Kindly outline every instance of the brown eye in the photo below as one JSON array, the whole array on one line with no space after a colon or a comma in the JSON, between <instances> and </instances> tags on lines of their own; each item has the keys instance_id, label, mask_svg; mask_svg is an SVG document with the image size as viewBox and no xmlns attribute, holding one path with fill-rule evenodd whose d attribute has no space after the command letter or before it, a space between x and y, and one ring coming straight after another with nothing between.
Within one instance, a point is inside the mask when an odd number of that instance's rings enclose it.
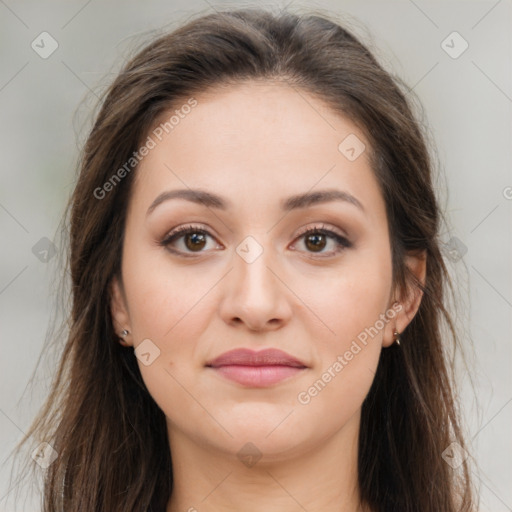
<instances>
[{"instance_id":1,"label":"brown eye","mask_svg":"<svg viewBox=\"0 0 512 512\"><path fill-rule=\"evenodd\" d=\"M193 253L202 253L208 243L208 238L212 238L208 232L200 228L193 226L183 226L171 232L158 244L165 247L171 252L185 256L189 256Z\"/></svg>"},{"instance_id":2,"label":"brown eye","mask_svg":"<svg viewBox=\"0 0 512 512\"><path fill-rule=\"evenodd\" d=\"M327 243L325 239L326 235L322 233L315 234L309 234L306 238L305 242L307 247L314 252L320 251L324 249Z\"/></svg>"},{"instance_id":3,"label":"brown eye","mask_svg":"<svg viewBox=\"0 0 512 512\"><path fill-rule=\"evenodd\" d=\"M193 251L197 250L201 250L206 244L206 239L204 233L192 232L191 233L185 234L184 237L185 244L187 248Z\"/></svg>"},{"instance_id":4,"label":"brown eye","mask_svg":"<svg viewBox=\"0 0 512 512\"><path fill-rule=\"evenodd\" d=\"M307 252L316 253L322 256L331 256L335 255L344 249L352 247L352 243L344 237L337 233L331 230L317 227L318 228L310 228L304 231L299 237L299 239L303 239ZM330 250L323 250L329 245L329 241L332 241L333 248Z\"/></svg>"}]
</instances>

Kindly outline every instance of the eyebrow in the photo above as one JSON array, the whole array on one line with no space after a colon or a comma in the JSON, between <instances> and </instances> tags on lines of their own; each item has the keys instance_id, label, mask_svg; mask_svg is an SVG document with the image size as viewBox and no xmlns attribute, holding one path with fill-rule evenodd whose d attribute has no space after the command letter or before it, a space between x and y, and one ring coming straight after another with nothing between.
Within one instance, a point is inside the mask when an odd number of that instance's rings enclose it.
<instances>
[{"instance_id":1,"label":"eyebrow","mask_svg":"<svg viewBox=\"0 0 512 512\"><path fill-rule=\"evenodd\" d=\"M335 189L327 189L318 191L295 195L282 200L280 205L282 210L287 212L292 210L306 208L318 204L337 200L351 204L364 212L366 212L361 202L355 197L348 192ZM222 210L229 210L232 206L232 202L220 196L204 190L190 189L181 189L163 192L154 200L148 209L146 215L148 215L153 211L161 204L172 199L183 199L194 203L201 204L207 207Z\"/></svg>"}]
</instances>

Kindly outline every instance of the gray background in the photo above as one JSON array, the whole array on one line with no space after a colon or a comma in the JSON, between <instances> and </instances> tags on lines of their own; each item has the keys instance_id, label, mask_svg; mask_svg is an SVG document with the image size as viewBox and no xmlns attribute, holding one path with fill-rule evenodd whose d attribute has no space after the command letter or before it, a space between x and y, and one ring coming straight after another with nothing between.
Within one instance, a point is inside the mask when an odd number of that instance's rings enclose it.
<instances>
[{"instance_id":1,"label":"gray background","mask_svg":"<svg viewBox=\"0 0 512 512\"><path fill-rule=\"evenodd\" d=\"M402 1L361 2L339 1L289 2L289 8L299 12L310 7L337 13L340 20L370 44L383 64L406 81L422 102L444 174L438 180L441 200L445 206L450 228L443 233L450 268L457 280L462 303L457 317L465 346L475 345L467 351L471 372L460 372L469 440L480 469L474 476L482 494L481 511L498 512L512 510L511 464L512 400L511 372L512 296L511 248L512 190L511 154L512 108L512 3L508 1ZM14 493L9 486L10 450L28 427L47 390L55 359L40 368L33 388L25 390L44 344L50 316L55 308L52 292L59 260L44 237L56 241L57 228L74 181L79 144L87 132L95 97L115 74L128 51L149 38L148 31L178 25L199 11L206 13L223 6L262 5L285 6L283 2L217 2L202 0L172 1L28 1L0 0L0 139L1 148L0 227L1 231L0 304L1 348L0 371L0 510L39 510L37 506L20 505L15 509L8 499ZM43 60L30 45L43 31L47 31L60 45L54 53ZM445 51L447 43L455 53L462 48L460 40L446 37L456 30L470 46L456 59ZM476 388L473 394L470 375Z\"/></svg>"}]
</instances>

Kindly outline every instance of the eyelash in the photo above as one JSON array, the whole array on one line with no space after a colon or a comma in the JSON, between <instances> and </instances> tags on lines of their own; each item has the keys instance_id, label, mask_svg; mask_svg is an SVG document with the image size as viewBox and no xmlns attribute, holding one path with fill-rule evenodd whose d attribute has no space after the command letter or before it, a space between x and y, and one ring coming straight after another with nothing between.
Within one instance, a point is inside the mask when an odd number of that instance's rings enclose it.
<instances>
[{"instance_id":1,"label":"eyelash","mask_svg":"<svg viewBox=\"0 0 512 512\"><path fill-rule=\"evenodd\" d=\"M336 250L325 253L317 253L311 252L313 258L323 258L337 254L345 249L352 247L352 243L344 237L333 231L322 226L320 227L315 227L306 229L297 236L297 239L305 237L311 234L320 234L325 235L335 240L337 246ZM198 233L212 237L209 232L197 226L191 225L186 225L176 229L168 234L159 244L175 254L186 257L196 257L196 255L200 255L202 251L188 253L184 253L176 250L170 247L171 244L185 235L193 233ZM316 254L323 254L323 256L316 256Z\"/></svg>"}]
</instances>

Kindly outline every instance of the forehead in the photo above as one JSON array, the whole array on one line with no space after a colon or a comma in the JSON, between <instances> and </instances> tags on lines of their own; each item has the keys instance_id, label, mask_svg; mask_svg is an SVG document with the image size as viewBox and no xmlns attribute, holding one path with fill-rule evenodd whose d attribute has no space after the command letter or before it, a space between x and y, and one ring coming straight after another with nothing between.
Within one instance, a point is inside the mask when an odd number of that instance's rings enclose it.
<instances>
[{"instance_id":1,"label":"forehead","mask_svg":"<svg viewBox=\"0 0 512 512\"><path fill-rule=\"evenodd\" d=\"M339 187L381 209L383 205L378 186L369 163L369 145L363 133L352 121L336 113L318 98L304 91L281 82L249 82L240 84L218 87L179 101L156 121L149 135L155 142L154 146L142 160L137 171L135 199L154 197L165 189L204 188L221 195L235 196L240 202L248 205L253 200L268 201L318 188Z\"/></svg>"},{"instance_id":2,"label":"forehead","mask_svg":"<svg viewBox=\"0 0 512 512\"><path fill-rule=\"evenodd\" d=\"M184 145L188 150L200 141L202 146L208 146L213 151L228 148L232 150L254 150L264 148L266 154L272 150L273 154L278 146L287 151L293 149L297 155L302 155L315 149L319 142L323 143L319 150L338 150L338 138L354 133L363 141L365 137L352 121L336 113L325 103L317 97L297 87L281 81L267 81L259 80L213 87L202 93L194 95L194 99L197 103L193 110L186 107L191 98L183 98L177 101L172 109L161 116L154 124L163 126L172 116L176 125L172 127L171 131L176 144ZM187 110L187 114L178 116L172 114Z\"/></svg>"}]
</instances>

